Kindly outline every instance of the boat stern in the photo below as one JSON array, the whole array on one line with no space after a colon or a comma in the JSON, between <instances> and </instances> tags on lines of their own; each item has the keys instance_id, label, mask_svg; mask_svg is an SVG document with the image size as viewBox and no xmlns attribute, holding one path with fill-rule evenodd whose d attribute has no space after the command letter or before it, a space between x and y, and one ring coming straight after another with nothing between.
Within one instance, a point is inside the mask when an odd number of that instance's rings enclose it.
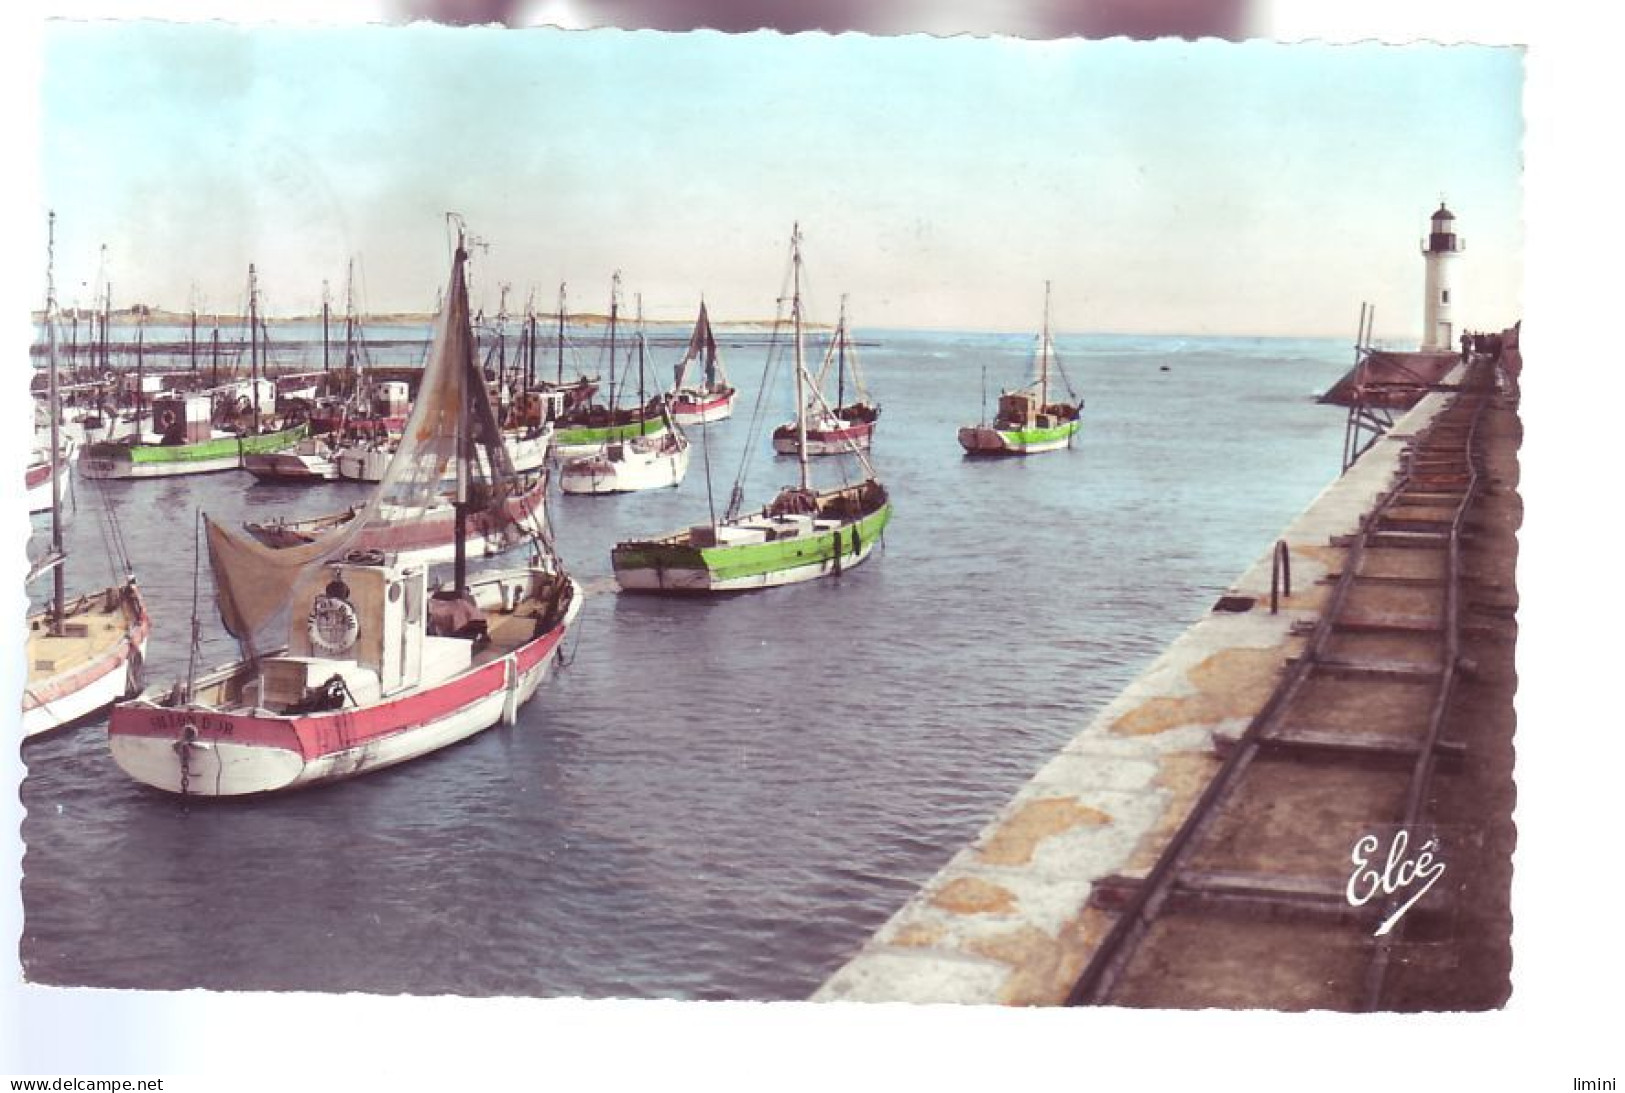
<instances>
[{"instance_id":1,"label":"boat stern","mask_svg":"<svg viewBox=\"0 0 1625 1093\"><path fill-rule=\"evenodd\" d=\"M109 748L116 764L135 780L160 790L184 796L226 797L264 793L288 788L300 781L307 765L293 726L279 719L227 716L200 709L164 706L152 700L149 694L114 708L109 725Z\"/></svg>"}]
</instances>

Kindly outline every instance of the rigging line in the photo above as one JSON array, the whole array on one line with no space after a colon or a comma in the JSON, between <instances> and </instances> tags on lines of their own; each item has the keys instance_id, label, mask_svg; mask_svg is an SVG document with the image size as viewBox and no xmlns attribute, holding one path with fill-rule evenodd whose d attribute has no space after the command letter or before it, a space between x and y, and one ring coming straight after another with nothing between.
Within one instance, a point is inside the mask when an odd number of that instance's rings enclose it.
<instances>
[{"instance_id":1,"label":"rigging line","mask_svg":"<svg viewBox=\"0 0 1625 1093\"><path fill-rule=\"evenodd\" d=\"M702 451L704 462L709 515L711 524L714 528L717 524L712 479L712 470L710 454L710 429L702 414L700 425L702 433Z\"/></svg>"},{"instance_id":2,"label":"rigging line","mask_svg":"<svg viewBox=\"0 0 1625 1093\"><path fill-rule=\"evenodd\" d=\"M738 505L742 499L743 487L756 448L767 393L772 387L779 356L786 352L781 341L786 323L784 308L790 297L795 264L793 257L786 264L776 302L775 317L766 354L762 382L758 389L747 431L739 469L735 478L725 519L731 519L738 514Z\"/></svg>"},{"instance_id":3,"label":"rigging line","mask_svg":"<svg viewBox=\"0 0 1625 1093\"><path fill-rule=\"evenodd\" d=\"M106 515L111 511L104 480L96 479L98 491L102 494L101 509L102 517L97 520L98 530L102 540L104 559L108 566L110 584L117 584L121 576L117 573L116 559Z\"/></svg>"},{"instance_id":4,"label":"rigging line","mask_svg":"<svg viewBox=\"0 0 1625 1093\"><path fill-rule=\"evenodd\" d=\"M193 541L194 555L193 588L189 649L186 678L186 700L191 701L197 659L200 652L201 640L201 626L199 613L201 553L198 546L199 534L202 529L202 516L200 508L195 510L194 537Z\"/></svg>"},{"instance_id":5,"label":"rigging line","mask_svg":"<svg viewBox=\"0 0 1625 1093\"><path fill-rule=\"evenodd\" d=\"M764 364L763 379L758 389L746 435L746 443L742 452L740 467L735 478L727 518L737 515L736 506L753 459L763 419L767 394L773 386L779 360L784 351L780 343L780 334L783 324L776 318Z\"/></svg>"}]
</instances>

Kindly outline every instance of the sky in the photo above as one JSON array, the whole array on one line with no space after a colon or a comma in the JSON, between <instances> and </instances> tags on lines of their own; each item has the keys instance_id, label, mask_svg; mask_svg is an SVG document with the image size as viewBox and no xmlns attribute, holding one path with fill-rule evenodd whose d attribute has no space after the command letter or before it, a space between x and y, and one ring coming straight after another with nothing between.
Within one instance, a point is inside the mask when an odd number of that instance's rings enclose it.
<instances>
[{"instance_id":1,"label":"sky","mask_svg":"<svg viewBox=\"0 0 1625 1093\"><path fill-rule=\"evenodd\" d=\"M550 307L564 281L574 310L605 311L613 270L654 318L690 318L702 293L720 318L770 317L781 288L791 224L802 225L811 317L830 319L843 293L859 326L1031 331L1041 320L1044 281L1053 281L1058 330L1352 336L1362 301L1375 304L1377 338L1407 345L1421 329L1423 262L1417 250L1431 211L1447 199L1468 246L1453 268L1457 327L1500 329L1522 314L1522 50L1512 47L1156 42L589 31L421 26L304 27L58 22L46 29L41 87L41 198L57 212L59 297L88 306L102 277L113 281L115 305L241 310L252 261L270 314L317 311L325 282L340 302L354 257L357 307L376 312L431 309L448 264L444 212L456 210L486 247L475 252L475 305L495 313L505 283L510 311Z\"/></svg>"}]
</instances>

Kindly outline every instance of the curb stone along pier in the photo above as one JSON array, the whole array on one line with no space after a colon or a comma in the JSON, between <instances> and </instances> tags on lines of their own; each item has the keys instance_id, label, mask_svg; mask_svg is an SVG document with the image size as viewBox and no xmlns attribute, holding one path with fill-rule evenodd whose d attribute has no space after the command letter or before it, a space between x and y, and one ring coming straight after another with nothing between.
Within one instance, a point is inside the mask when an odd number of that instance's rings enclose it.
<instances>
[{"instance_id":1,"label":"curb stone along pier","mask_svg":"<svg viewBox=\"0 0 1625 1093\"><path fill-rule=\"evenodd\" d=\"M1510 964L1511 734L1517 431L1515 396L1496 386L1495 361L1481 357L1454 370L1309 507L1215 605L1027 783L996 817L814 994L816 1000L1312 1009L1485 1009L1505 1002Z\"/></svg>"}]
</instances>

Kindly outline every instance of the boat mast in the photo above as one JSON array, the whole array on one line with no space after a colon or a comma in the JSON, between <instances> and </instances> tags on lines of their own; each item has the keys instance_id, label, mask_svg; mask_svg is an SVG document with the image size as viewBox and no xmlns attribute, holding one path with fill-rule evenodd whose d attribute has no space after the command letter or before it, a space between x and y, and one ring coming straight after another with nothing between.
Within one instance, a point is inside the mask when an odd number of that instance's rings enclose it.
<instances>
[{"instance_id":1,"label":"boat mast","mask_svg":"<svg viewBox=\"0 0 1625 1093\"><path fill-rule=\"evenodd\" d=\"M559 299L557 319L557 384L562 387L564 380L564 354L566 311L566 283L561 282L559 289Z\"/></svg>"},{"instance_id":2,"label":"boat mast","mask_svg":"<svg viewBox=\"0 0 1625 1093\"><path fill-rule=\"evenodd\" d=\"M537 317L535 306L535 290L533 286L527 300L527 322L529 338L528 352L525 358L525 389L529 390L535 387L538 332Z\"/></svg>"},{"instance_id":3,"label":"boat mast","mask_svg":"<svg viewBox=\"0 0 1625 1093\"><path fill-rule=\"evenodd\" d=\"M260 430L259 358L258 353L259 326L257 306L257 291L255 266L251 263L249 269L249 303L250 313L249 326L251 361L251 383L254 419L253 431L257 434Z\"/></svg>"},{"instance_id":4,"label":"boat mast","mask_svg":"<svg viewBox=\"0 0 1625 1093\"><path fill-rule=\"evenodd\" d=\"M104 374L111 372L111 304L112 284L109 279L106 286L106 295L104 301L104 311L102 321L102 362ZM105 244L103 250L103 261L105 265Z\"/></svg>"},{"instance_id":5,"label":"boat mast","mask_svg":"<svg viewBox=\"0 0 1625 1093\"><path fill-rule=\"evenodd\" d=\"M645 336L643 309L641 293L637 293L636 299L637 335L636 343L638 374L638 406L642 409L646 404L645 367L646 335Z\"/></svg>"},{"instance_id":6,"label":"boat mast","mask_svg":"<svg viewBox=\"0 0 1625 1093\"><path fill-rule=\"evenodd\" d=\"M325 387L329 370L329 326L330 302L328 282L324 278L322 293L322 332L324 387Z\"/></svg>"},{"instance_id":7,"label":"boat mast","mask_svg":"<svg viewBox=\"0 0 1625 1093\"><path fill-rule=\"evenodd\" d=\"M145 414L144 371L144 321L138 325L138 334L136 346L136 433L139 438L142 432L142 421Z\"/></svg>"},{"instance_id":8,"label":"boat mast","mask_svg":"<svg viewBox=\"0 0 1625 1093\"><path fill-rule=\"evenodd\" d=\"M499 310L496 318L497 326L497 353L498 363L497 372L498 394L498 405L501 405L507 381L505 363L505 340L507 315L506 302L510 286L508 282L499 285Z\"/></svg>"},{"instance_id":9,"label":"boat mast","mask_svg":"<svg viewBox=\"0 0 1625 1093\"><path fill-rule=\"evenodd\" d=\"M608 354L609 406L612 412L618 403L618 392L616 386L616 344L618 313L618 304L620 296L620 271L616 270L612 278L612 291L609 321Z\"/></svg>"},{"instance_id":10,"label":"boat mast","mask_svg":"<svg viewBox=\"0 0 1625 1093\"><path fill-rule=\"evenodd\" d=\"M838 361L838 390L837 399L834 405L837 411L844 406L844 387L846 332L846 306L847 296L843 293L841 300L836 338Z\"/></svg>"},{"instance_id":11,"label":"boat mast","mask_svg":"<svg viewBox=\"0 0 1625 1093\"><path fill-rule=\"evenodd\" d=\"M347 269L345 333L345 382L349 389L352 398L359 397L360 383L359 378L356 374L354 342L353 263L353 257L348 260Z\"/></svg>"},{"instance_id":12,"label":"boat mast","mask_svg":"<svg viewBox=\"0 0 1625 1093\"><path fill-rule=\"evenodd\" d=\"M61 498L58 366L55 324L54 265L54 210L48 216L48 266L45 320L47 332L48 366L48 390L50 421L51 528L51 552L54 560L50 630L52 634L60 634L65 612L64 546L61 517Z\"/></svg>"},{"instance_id":13,"label":"boat mast","mask_svg":"<svg viewBox=\"0 0 1625 1093\"><path fill-rule=\"evenodd\" d=\"M198 366L197 355L197 323L198 319L195 290L191 312L189 348L191 370L194 377L193 381L195 386L195 378Z\"/></svg>"},{"instance_id":14,"label":"boat mast","mask_svg":"<svg viewBox=\"0 0 1625 1093\"><path fill-rule=\"evenodd\" d=\"M793 226L792 243L792 260L793 282L792 315L795 375L796 379L797 437L800 488L804 491L810 489L810 482L806 433L806 400L802 329L802 307L800 291L801 263L799 222Z\"/></svg>"},{"instance_id":15,"label":"boat mast","mask_svg":"<svg viewBox=\"0 0 1625 1093\"><path fill-rule=\"evenodd\" d=\"M483 370L479 368L467 311L464 266L467 256L462 228L459 223L452 282L449 290L454 294L447 304L449 311L458 318L458 358L456 365L462 377L456 432L457 471L454 504L454 592L460 595L466 584L466 525L470 490L469 486L470 446L468 410L474 384L484 382Z\"/></svg>"},{"instance_id":16,"label":"boat mast","mask_svg":"<svg viewBox=\"0 0 1625 1093\"><path fill-rule=\"evenodd\" d=\"M1043 327L1040 349L1040 398L1038 412L1043 413L1048 405L1048 369L1051 346L1049 325L1050 317L1050 281L1045 281L1045 301Z\"/></svg>"}]
</instances>

